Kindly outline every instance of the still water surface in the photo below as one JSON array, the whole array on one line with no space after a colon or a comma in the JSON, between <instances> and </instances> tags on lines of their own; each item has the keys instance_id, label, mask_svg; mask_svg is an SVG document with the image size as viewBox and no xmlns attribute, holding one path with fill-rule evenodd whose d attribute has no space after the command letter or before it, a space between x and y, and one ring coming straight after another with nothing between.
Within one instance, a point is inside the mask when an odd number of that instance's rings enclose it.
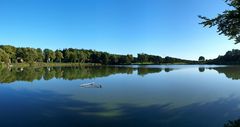
<instances>
[{"instance_id":1,"label":"still water surface","mask_svg":"<svg viewBox=\"0 0 240 127\"><path fill-rule=\"evenodd\" d=\"M240 67L236 66L219 66L197 65L174 65L153 66L131 66L73 67L41 68L22 68L0 69L0 127L94 127L98 126L107 127L182 127L222 127L225 122L236 119L240 117ZM101 85L101 88L86 88L80 87L80 84L94 82Z\"/></svg>"}]
</instances>

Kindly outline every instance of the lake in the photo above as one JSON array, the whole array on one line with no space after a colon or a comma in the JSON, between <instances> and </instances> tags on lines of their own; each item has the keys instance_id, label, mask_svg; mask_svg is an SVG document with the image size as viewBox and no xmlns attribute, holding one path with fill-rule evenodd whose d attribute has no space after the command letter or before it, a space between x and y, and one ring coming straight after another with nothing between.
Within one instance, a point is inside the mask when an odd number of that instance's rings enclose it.
<instances>
[{"instance_id":1,"label":"lake","mask_svg":"<svg viewBox=\"0 0 240 127\"><path fill-rule=\"evenodd\" d=\"M234 120L239 118L240 114L240 66L234 66L196 65L154 65L140 66L135 65L131 66L95 66L73 67L35 68L8 68L0 69L0 126L5 127L98 127L174 127L222 127L229 120ZM95 82L97 86L82 87L81 84L91 83Z\"/></svg>"}]
</instances>

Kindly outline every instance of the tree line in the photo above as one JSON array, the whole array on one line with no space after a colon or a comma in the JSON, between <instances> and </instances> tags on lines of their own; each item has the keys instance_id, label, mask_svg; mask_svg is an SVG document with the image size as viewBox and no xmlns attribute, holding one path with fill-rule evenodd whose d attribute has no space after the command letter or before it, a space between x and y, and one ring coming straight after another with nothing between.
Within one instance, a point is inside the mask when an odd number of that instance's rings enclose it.
<instances>
[{"instance_id":1,"label":"tree line","mask_svg":"<svg viewBox=\"0 0 240 127\"><path fill-rule=\"evenodd\" d=\"M240 50L236 49L231 50L233 51L228 51L224 54L226 55L219 56L215 59L205 61L209 64L220 64L224 65L222 64L226 65L233 64L231 65L236 64L234 65L239 64L240 64Z\"/></svg>"},{"instance_id":2,"label":"tree line","mask_svg":"<svg viewBox=\"0 0 240 127\"><path fill-rule=\"evenodd\" d=\"M185 60L166 56L168 57L163 58L160 56L144 54L144 53L139 54L135 57L134 58L132 54L122 55L115 54L111 54L107 52L103 52L99 51L82 49L71 48L67 48L62 50L57 49L59 50L43 49L43 50L39 48L19 47L15 47L10 45L0 45L0 62L7 64L16 63L31 63L38 62L55 63L53 62L60 63L97 63L105 65L113 65L132 64L136 63L141 64L150 64L183 63L191 63L195 61L193 61Z\"/></svg>"}]
</instances>

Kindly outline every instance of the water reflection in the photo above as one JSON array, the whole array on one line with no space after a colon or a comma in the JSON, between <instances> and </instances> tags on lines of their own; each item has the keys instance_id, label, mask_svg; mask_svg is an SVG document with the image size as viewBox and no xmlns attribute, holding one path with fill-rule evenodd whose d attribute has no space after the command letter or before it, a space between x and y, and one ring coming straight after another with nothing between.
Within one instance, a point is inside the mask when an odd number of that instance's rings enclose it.
<instances>
[{"instance_id":1,"label":"water reflection","mask_svg":"<svg viewBox=\"0 0 240 127\"><path fill-rule=\"evenodd\" d=\"M231 120L227 123L224 124L224 127L240 127L240 119L236 120L231 121Z\"/></svg>"},{"instance_id":2,"label":"water reflection","mask_svg":"<svg viewBox=\"0 0 240 127\"><path fill-rule=\"evenodd\" d=\"M240 95L239 90L240 88L239 81L232 81L232 75L227 78L222 74L231 75L228 73L235 73L239 76L238 67L227 67L189 66L185 67L159 66L140 66L136 67L128 66L90 66L84 67L75 67L71 68L67 67L49 68L20 68L4 69L0 70L0 82L15 82L10 85L0 85L0 98L1 102L0 109L0 127L7 127L23 126L34 127L66 127L77 127L82 126L93 127L97 126L112 127L132 126L151 127L222 127L230 120L238 119L240 115ZM95 82L103 85L102 89L82 89L80 84ZM33 81L38 80L31 85L25 85L31 83L21 82L17 81ZM85 80L74 80L76 79L87 79ZM84 85L88 87L88 84Z\"/></svg>"},{"instance_id":3,"label":"water reflection","mask_svg":"<svg viewBox=\"0 0 240 127\"><path fill-rule=\"evenodd\" d=\"M235 98L230 98L220 99L216 101L203 104L197 103L173 109L169 108L170 104L158 105L154 105L142 107L137 105L121 104L114 108L110 109L105 107L100 103L92 103L84 101L71 100L68 95L59 94L48 91L15 91L11 89L0 89L0 100L2 100L0 107L1 117L0 127L14 127L18 126L39 127L44 127L42 126L51 127L55 126L58 127L77 127L84 126L93 127L97 126L112 127L131 127L135 126L148 127L222 127L226 120L235 118L238 116L239 108L239 99ZM14 103L18 105L13 105L8 105ZM234 115L227 115L232 114Z\"/></svg>"},{"instance_id":4,"label":"water reflection","mask_svg":"<svg viewBox=\"0 0 240 127\"><path fill-rule=\"evenodd\" d=\"M199 72L204 72L205 71L205 67L199 67Z\"/></svg>"},{"instance_id":5,"label":"water reflection","mask_svg":"<svg viewBox=\"0 0 240 127\"><path fill-rule=\"evenodd\" d=\"M208 68L211 69L216 70L219 74L223 74L228 78L234 80L239 80L240 78L240 67L238 66L230 66L228 67L222 67Z\"/></svg>"},{"instance_id":6,"label":"water reflection","mask_svg":"<svg viewBox=\"0 0 240 127\"><path fill-rule=\"evenodd\" d=\"M65 80L86 79L90 79L100 77L104 77L109 76L115 74L133 74L134 71L137 71L138 75L144 76L148 74L161 72L164 68L155 68L141 67L137 68L129 67L106 66L84 66L80 67L61 67L41 68L4 68L0 69L0 83L9 83L17 81L27 81L31 82L35 80L39 80L43 79L45 80L49 80L54 78L59 79L61 78ZM165 67L165 72L169 72L175 69L166 68Z\"/></svg>"},{"instance_id":7,"label":"water reflection","mask_svg":"<svg viewBox=\"0 0 240 127\"><path fill-rule=\"evenodd\" d=\"M24 68L4 68L0 69L0 83L9 83L17 81L27 81L31 82L35 80L50 80L54 78L59 79L69 80L84 79L90 79L100 77L104 77L116 74L133 74L134 71L136 71L138 75L143 76L150 74L164 72L169 72L180 69L184 69L182 68L166 67L158 67L154 66L154 67L141 66L137 67L131 66L83 66L81 67L62 67L40 68L30 68L32 67ZM214 70L218 72L220 74L224 74L227 78L235 80L239 80L240 78L240 67L236 66L230 66L226 67L198 67L198 71L201 72L205 72L205 69Z\"/></svg>"}]
</instances>

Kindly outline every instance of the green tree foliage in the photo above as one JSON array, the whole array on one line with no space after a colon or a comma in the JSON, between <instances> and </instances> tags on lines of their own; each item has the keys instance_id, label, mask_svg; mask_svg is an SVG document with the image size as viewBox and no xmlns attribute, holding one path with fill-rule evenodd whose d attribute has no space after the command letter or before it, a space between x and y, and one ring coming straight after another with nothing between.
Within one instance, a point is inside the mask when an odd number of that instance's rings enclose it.
<instances>
[{"instance_id":1,"label":"green tree foliage","mask_svg":"<svg viewBox=\"0 0 240 127\"><path fill-rule=\"evenodd\" d=\"M0 48L3 50L8 54L11 61L11 62L15 62L16 60L16 48L14 46L6 45L0 45Z\"/></svg>"},{"instance_id":2,"label":"green tree foliage","mask_svg":"<svg viewBox=\"0 0 240 127\"><path fill-rule=\"evenodd\" d=\"M107 53L102 53L100 56L100 63L105 64L105 65L109 64L109 54Z\"/></svg>"},{"instance_id":3,"label":"green tree foliage","mask_svg":"<svg viewBox=\"0 0 240 127\"><path fill-rule=\"evenodd\" d=\"M61 62L64 57L63 58L63 53L59 50L57 50L55 51L56 61L61 63Z\"/></svg>"},{"instance_id":4,"label":"green tree foliage","mask_svg":"<svg viewBox=\"0 0 240 127\"><path fill-rule=\"evenodd\" d=\"M164 59L162 57L154 55L150 55L142 53L143 54L138 54L137 61L141 63L147 63L156 64L167 63L169 62L164 62ZM166 60L168 60L167 58Z\"/></svg>"},{"instance_id":5,"label":"green tree foliage","mask_svg":"<svg viewBox=\"0 0 240 127\"><path fill-rule=\"evenodd\" d=\"M38 57L38 54L36 49L30 48L17 48L16 55L16 57L22 59L26 62L31 63L37 61Z\"/></svg>"},{"instance_id":6,"label":"green tree foliage","mask_svg":"<svg viewBox=\"0 0 240 127\"><path fill-rule=\"evenodd\" d=\"M67 49L63 49L62 54L63 52L64 62L69 62L70 60L70 51Z\"/></svg>"},{"instance_id":7,"label":"green tree foliage","mask_svg":"<svg viewBox=\"0 0 240 127\"><path fill-rule=\"evenodd\" d=\"M226 54L222 56L218 56L218 58L211 60L207 61L207 63L212 64L240 64L240 50L236 49L234 49L231 51L226 52Z\"/></svg>"},{"instance_id":8,"label":"green tree foliage","mask_svg":"<svg viewBox=\"0 0 240 127\"><path fill-rule=\"evenodd\" d=\"M72 62L76 62L78 58L77 54L78 53L74 51L70 51L69 56L69 60Z\"/></svg>"},{"instance_id":9,"label":"green tree foliage","mask_svg":"<svg viewBox=\"0 0 240 127\"><path fill-rule=\"evenodd\" d=\"M110 59L109 65L110 64L114 65L118 64L119 59L117 55L110 55L109 59Z\"/></svg>"},{"instance_id":10,"label":"green tree foliage","mask_svg":"<svg viewBox=\"0 0 240 127\"><path fill-rule=\"evenodd\" d=\"M0 48L0 62L4 62L3 63L8 64L9 62L9 56L4 50ZM1 63L0 63L0 64L1 64Z\"/></svg>"},{"instance_id":11,"label":"green tree foliage","mask_svg":"<svg viewBox=\"0 0 240 127\"><path fill-rule=\"evenodd\" d=\"M126 56L126 64L131 64L133 61L133 55L129 54Z\"/></svg>"},{"instance_id":12,"label":"green tree foliage","mask_svg":"<svg viewBox=\"0 0 240 127\"><path fill-rule=\"evenodd\" d=\"M48 49L44 49L45 62L53 62L55 59L56 58L55 53L53 50Z\"/></svg>"},{"instance_id":13,"label":"green tree foliage","mask_svg":"<svg viewBox=\"0 0 240 127\"><path fill-rule=\"evenodd\" d=\"M207 27L217 26L218 31L217 31L220 35L223 34L228 37L230 38L228 39L234 39L236 44L239 43L240 43L240 0L225 0L226 3L232 8L234 9L230 10L227 10L220 14L214 18L209 18L202 16L198 16L204 21L199 24L202 24L204 27L209 26Z\"/></svg>"},{"instance_id":14,"label":"green tree foliage","mask_svg":"<svg viewBox=\"0 0 240 127\"><path fill-rule=\"evenodd\" d=\"M166 63L170 63L175 62L175 60L168 56L167 55L164 59L165 64Z\"/></svg>"},{"instance_id":15,"label":"green tree foliage","mask_svg":"<svg viewBox=\"0 0 240 127\"><path fill-rule=\"evenodd\" d=\"M77 63L75 62L84 63L96 63L106 65L116 65L127 64L127 65L135 63L150 64L155 64L176 63L194 63L194 61L191 61L185 60L169 57L163 58L159 56L144 54L145 53L140 54L139 53L137 57L133 57L133 55L129 54L125 55L111 54L110 53L91 50L79 49L67 48L69 49L58 50L54 51L50 49L45 49L43 50L39 48L35 49L36 48L31 48L25 47L27 48L19 47L21 48L10 46L6 46L2 45L0 49L2 50L0 51L5 53L1 53L2 57L2 61L6 61L8 58L8 62L11 55L12 55L11 60L14 60L18 62L25 62L29 63L40 62L61 62L68 63L72 62Z\"/></svg>"},{"instance_id":16,"label":"green tree foliage","mask_svg":"<svg viewBox=\"0 0 240 127\"><path fill-rule=\"evenodd\" d=\"M205 57L201 56L200 56L198 60L200 62L201 62L205 61Z\"/></svg>"},{"instance_id":17,"label":"green tree foliage","mask_svg":"<svg viewBox=\"0 0 240 127\"><path fill-rule=\"evenodd\" d=\"M101 53L96 51L93 51L91 54L90 58L92 63L101 63L100 57L101 55Z\"/></svg>"},{"instance_id":18,"label":"green tree foliage","mask_svg":"<svg viewBox=\"0 0 240 127\"><path fill-rule=\"evenodd\" d=\"M78 62L80 63L84 63L87 59L87 53L86 55L84 51L78 51L77 54Z\"/></svg>"},{"instance_id":19,"label":"green tree foliage","mask_svg":"<svg viewBox=\"0 0 240 127\"><path fill-rule=\"evenodd\" d=\"M36 49L37 55L37 62L43 62L44 61L44 57L42 49L38 48Z\"/></svg>"},{"instance_id":20,"label":"green tree foliage","mask_svg":"<svg viewBox=\"0 0 240 127\"><path fill-rule=\"evenodd\" d=\"M148 55L143 53L140 54L139 53L137 58L140 63L148 62Z\"/></svg>"}]
</instances>

